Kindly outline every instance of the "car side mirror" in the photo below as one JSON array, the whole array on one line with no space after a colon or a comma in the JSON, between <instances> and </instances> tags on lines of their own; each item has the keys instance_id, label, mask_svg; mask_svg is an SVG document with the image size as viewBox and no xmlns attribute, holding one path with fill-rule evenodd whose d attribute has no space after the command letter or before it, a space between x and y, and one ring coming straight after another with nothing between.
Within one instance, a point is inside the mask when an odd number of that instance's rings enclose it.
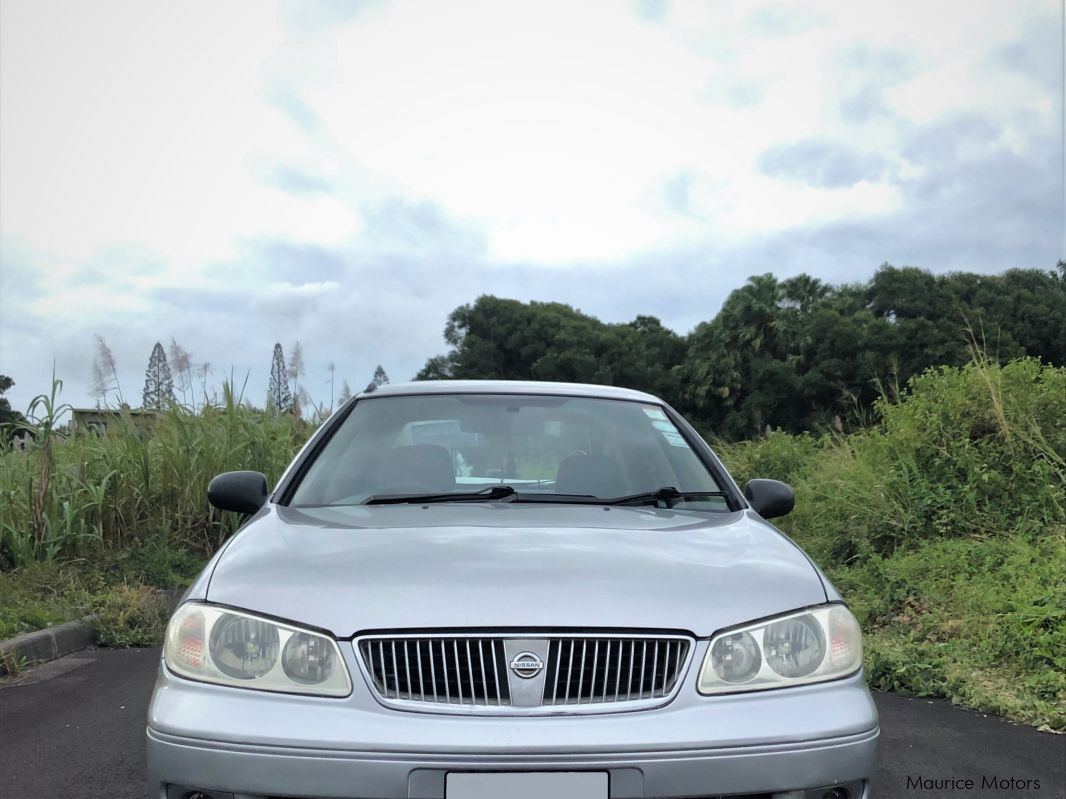
<instances>
[{"instance_id":1,"label":"car side mirror","mask_svg":"<svg viewBox=\"0 0 1066 799\"><path fill-rule=\"evenodd\" d=\"M744 489L744 495L754 510L766 519L781 517L791 512L794 506L795 499L793 491L788 485L780 481L769 479L753 479L747 483Z\"/></svg>"},{"instance_id":2,"label":"car side mirror","mask_svg":"<svg viewBox=\"0 0 1066 799\"><path fill-rule=\"evenodd\" d=\"M268 486L266 476L262 473L251 471L234 471L221 474L212 479L208 487L208 499L211 505L221 510L227 510L245 514L255 514L265 503L268 496Z\"/></svg>"}]
</instances>

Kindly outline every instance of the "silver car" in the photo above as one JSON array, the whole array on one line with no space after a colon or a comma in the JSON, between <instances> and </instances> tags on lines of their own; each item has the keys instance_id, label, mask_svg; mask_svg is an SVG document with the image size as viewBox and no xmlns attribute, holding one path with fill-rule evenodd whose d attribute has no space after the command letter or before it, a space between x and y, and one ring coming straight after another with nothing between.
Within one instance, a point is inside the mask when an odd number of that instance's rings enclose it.
<instances>
[{"instance_id":1,"label":"silver car","mask_svg":"<svg viewBox=\"0 0 1066 799\"><path fill-rule=\"evenodd\" d=\"M634 799L638 797L745 797L749 799L857 799L870 796L879 730L876 710L863 679L861 637L856 620L826 578L797 545L763 519L789 513L793 493L782 482L754 480L741 492L706 443L676 412L652 395L615 388L569 384L469 381L392 385L351 400L314 434L270 494L263 474L231 472L213 480L208 497L219 508L253 514L192 584L170 622L146 730L152 799L533 799Z\"/></svg>"}]
</instances>

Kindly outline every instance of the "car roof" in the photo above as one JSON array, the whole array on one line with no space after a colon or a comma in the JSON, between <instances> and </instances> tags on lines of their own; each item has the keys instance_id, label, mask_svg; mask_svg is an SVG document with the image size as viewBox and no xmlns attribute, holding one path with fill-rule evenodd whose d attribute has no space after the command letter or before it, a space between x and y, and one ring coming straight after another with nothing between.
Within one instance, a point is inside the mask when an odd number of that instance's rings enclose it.
<instances>
[{"instance_id":1,"label":"car roof","mask_svg":"<svg viewBox=\"0 0 1066 799\"><path fill-rule=\"evenodd\" d=\"M554 382L487 380L429 380L405 383L385 384L372 393L362 393L357 396L361 399L389 396L449 394L500 394L568 396L625 400L661 404L661 400L651 394L631 389L591 384Z\"/></svg>"}]
</instances>

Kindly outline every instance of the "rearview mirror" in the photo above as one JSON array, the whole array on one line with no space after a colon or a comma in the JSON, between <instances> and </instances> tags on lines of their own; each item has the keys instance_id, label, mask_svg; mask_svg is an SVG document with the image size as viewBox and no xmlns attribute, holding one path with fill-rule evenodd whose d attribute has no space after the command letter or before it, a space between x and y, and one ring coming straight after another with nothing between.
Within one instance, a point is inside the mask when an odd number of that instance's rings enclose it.
<instances>
[{"instance_id":1,"label":"rearview mirror","mask_svg":"<svg viewBox=\"0 0 1066 799\"><path fill-rule=\"evenodd\" d=\"M234 471L221 474L212 479L208 487L208 500L215 508L246 514L254 514L264 505L268 496L268 486L266 477L262 473L251 471Z\"/></svg>"},{"instance_id":2,"label":"rearview mirror","mask_svg":"<svg viewBox=\"0 0 1066 799\"><path fill-rule=\"evenodd\" d=\"M766 519L781 517L791 512L794 506L794 493L788 485L780 481L769 479L753 479L747 483L744 489L744 495L754 510Z\"/></svg>"}]
</instances>

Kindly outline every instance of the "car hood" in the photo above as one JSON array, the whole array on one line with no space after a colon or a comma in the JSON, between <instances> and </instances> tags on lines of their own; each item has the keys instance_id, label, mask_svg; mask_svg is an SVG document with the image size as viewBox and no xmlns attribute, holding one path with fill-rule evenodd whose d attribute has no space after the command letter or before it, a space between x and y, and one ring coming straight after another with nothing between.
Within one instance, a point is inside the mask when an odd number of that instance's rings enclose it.
<instances>
[{"instance_id":1,"label":"car hood","mask_svg":"<svg viewBox=\"0 0 1066 799\"><path fill-rule=\"evenodd\" d=\"M713 514L675 509L505 503L451 504L298 508L268 506L230 541L216 562L206 599L326 630L341 638L373 630L451 628L645 628L683 630L703 637L728 626L827 601L825 589L816 569L792 541L750 511Z\"/></svg>"}]
</instances>

